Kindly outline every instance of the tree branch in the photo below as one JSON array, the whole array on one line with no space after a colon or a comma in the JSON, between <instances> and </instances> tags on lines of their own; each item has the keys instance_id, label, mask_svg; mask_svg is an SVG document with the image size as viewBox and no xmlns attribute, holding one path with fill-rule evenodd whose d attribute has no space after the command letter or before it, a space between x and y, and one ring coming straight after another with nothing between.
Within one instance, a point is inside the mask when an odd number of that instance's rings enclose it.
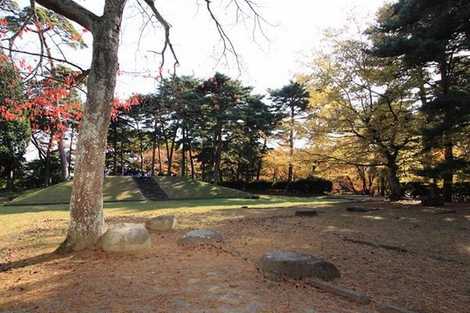
<instances>
[{"instance_id":1,"label":"tree branch","mask_svg":"<svg viewBox=\"0 0 470 313\"><path fill-rule=\"evenodd\" d=\"M93 25L99 20L99 17L79 4L72 0L37 0L35 1L44 7L53 11L79 24L86 29L90 31L94 30L93 29Z\"/></svg>"},{"instance_id":2,"label":"tree branch","mask_svg":"<svg viewBox=\"0 0 470 313\"><path fill-rule=\"evenodd\" d=\"M43 54L26 51L15 49L10 49L9 47L1 46L0 45L0 49L4 49L8 51L24 54L30 55L32 56L45 57L49 58L49 56L43 55ZM76 64L64 59L54 58L56 57L50 57L50 59L54 61L64 63L74 67L78 69L83 72L87 72L88 70L83 69L83 68Z\"/></svg>"},{"instance_id":3,"label":"tree branch","mask_svg":"<svg viewBox=\"0 0 470 313\"><path fill-rule=\"evenodd\" d=\"M176 67L179 63L179 61L176 54L171 41L170 36L170 30L171 26L170 25L157 9L153 0L142 0L151 8L152 12L157 20L162 26L164 28L165 36L164 44L162 49L160 53L162 58L160 72L160 74L162 70L165 62L165 54L168 48L169 48L174 59L175 60L174 67L176 70Z\"/></svg>"}]
</instances>

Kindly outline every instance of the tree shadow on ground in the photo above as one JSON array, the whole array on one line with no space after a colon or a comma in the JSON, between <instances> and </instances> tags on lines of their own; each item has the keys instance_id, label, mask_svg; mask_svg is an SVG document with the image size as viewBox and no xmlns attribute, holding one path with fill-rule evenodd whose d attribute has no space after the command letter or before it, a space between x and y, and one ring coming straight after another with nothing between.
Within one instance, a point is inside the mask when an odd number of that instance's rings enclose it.
<instances>
[{"instance_id":1,"label":"tree shadow on ground","mask_svg":"<svg viewBox=\"0 0 470 313\"><path fill-rule=\"evenodd\" d=\"M5 263L0 263L0 273L3 272L35 265L51 261L56 260L62 259L66 257L66 255L54 252L46 253L27 258L11 262Z\"/></svg>"}]
</instances>

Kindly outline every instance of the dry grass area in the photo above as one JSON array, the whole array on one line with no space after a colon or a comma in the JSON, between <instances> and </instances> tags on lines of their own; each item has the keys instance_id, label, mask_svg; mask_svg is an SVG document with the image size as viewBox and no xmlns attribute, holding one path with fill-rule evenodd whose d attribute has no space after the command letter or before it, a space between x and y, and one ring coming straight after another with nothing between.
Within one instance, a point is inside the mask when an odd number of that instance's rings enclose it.
<instances>
[{"instance_id":1,"label":"dry grass area","mask_svg":"<svg viewBox=\"0 0 470 313\"><path fill-rule=\"evenodd\" d=\"M135 221L139 222L151 215L174 213L179 219L178 229L172 233L152 235L154 246L151 251L133 256L112 255L97 251L64 256L48 254L63 237L66 221L63 217L54 216L40 220L22 229L18 235L0 243L9 247L2 250L0 263L8 262L9 270L0 272L0 312L143 312L286 312L317 313L376 312L373 304L366 306L357 305L335 296L298 283L265 281L256 268L255 262L264 252L275 249L295 250L319 255L335 263L343 274L336 284L368 293L375 301L394 304L417 312L432 313L468 312L470 305L470 210L468 206L455 206L456 213L439 214L434 210L407 203L393 204L377 201L357 205L380 208L379 212L351 213L344 209L352 204L337 203L316 205L319 217L294 217L295 208L266 208L194 210L162 210L122 216L113 215L108 222ZM226 238L223 249L209 248L187 249L176 246L176 239L191 228L208 227L219 230Z\"/></svg>"}]
</instances>

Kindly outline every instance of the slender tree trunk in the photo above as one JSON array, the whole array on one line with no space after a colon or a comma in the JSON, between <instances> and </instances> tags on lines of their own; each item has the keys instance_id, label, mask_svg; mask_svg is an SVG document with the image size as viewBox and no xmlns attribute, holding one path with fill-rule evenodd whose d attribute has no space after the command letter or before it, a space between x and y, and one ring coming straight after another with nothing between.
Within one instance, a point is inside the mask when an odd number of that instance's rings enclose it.
<instances>
[{"instance_id":1,"label":"slender tree trunk","mask_svg":"<svg viewBox=\"0 0 470 313\"><path fill-rule=\"evenodd\" d=\"M143 135L138 122L137 123L137 130L139 138L139 146L140 164L140 172L143 177L144 173L144 154Z\"/></svg>"},{"instance_id":2,"label":"slender tree trunk","mask_svg":"<svg viewBox=\"0 0 470 313\"><path fill-rule=\"evenodd\" d=\"M191 178L193 179L195 178L195 174L194 161L192 153L192 146L190 142L189 147L189 149L188 150L190 163L191 173Z\"/></svg>"},{"instance_id":3,"label":"slender tree trunk","mask_svg":"<svg viewBox=\"0 0 470 313\"><path fill-rule=\"evenodd\" d=\"M164 128L162 124L162 133L165 139L166 156L167 170L167 174L168 176L170 172L171 173L170 167L168 166L170 161L170 149L168 141L168 137Z\"/></svg>"},{"instance_id":4,"label":"slender tree trunk","mask_svg":"<svg viewBox=\"0 0 470 313\"><path fill-rule=\"evenodd\" d=\"M448 202L452 202L453 184L453 176L454 172L447 164L447 172L443 175L444 183L444 201ZM441 86L443 95L447 96L450 90L449 85L449 76L448 78L449 67L445 58L445 56L440 64L441 80ZM453 141L448 134L444 133L443 137L445 143L444 154L445 161L448 163L452 162L454 157L453 154ZM444 124L448 124L450 120L446 113Z\"/></svg>"},{"instance_id":5,"label":"slender tree trunk","mask_svg":"<svg viewBox=\"0 0 470 313\"><path fill-rule=\"evenodd\" d=\"M294 145L294 132L295 114L295 110L293 104L291 107L291 119L290 123L289 144L289 154L288 175L288 182L292 182L293 178L293 165Z\"/></svg>"},{"instance_id":6,"label":"slender tree trunk","mask_svg":"<svg viewBox=\"0 0 470 313\"><path fill-rule=\"evenodd\" d=\"M161 154L160 143L157 143L158 158L159 166L159 174L162 173L162 161Z\"/></svg>"},{"instance_id":7,"label":"slender tree trunk","mask_svg":"<svg viewBox=\"0 0 470 313\"><path fill-rule=\"evenodd\" d=\"M118 136L117 123L112 123L113 135L113 175L117 175L117 161L118 145L117 140Z\"/></svg>"},{"instance_id":8,"label":"slender tree trunk","mask_svg":"<svg viewBox=\"0 0 470 313\"><path fill-rule=\"evenodd\" d=\"M213 182L219 184L221 181L221 177L220 168L221 164L222 142L222 133L220 124L217 131L216 140L216 144L214 158Z\"/></svg>"},{"instance_id":9,"label":"slender tree trunk","mask_svg":"<svg viewBox=\"0 0 470 313\"><path fill-rule=\"evenodd\" d=\"M73 145L75 129L74 125L72 123L71 129L71 133L69 150L68 159L68 168L69 178L70 178L72 170L72 163Z\"/></svg>"},{"instance_id":10,"label":"slender tree trunk","mask_svg":"<svg viewBox=\"0 0 470 313\"><path fill-rule=\"evenodd\" d=\"M383 198L385 195L385 178L383 174L381 174L380 179L380 194Z\"/></svg>"},{"instance_id":11,"label":"slender tree trunk","mask_svg":"<svg viewBox=\"0 0 470 313\"><path fill-rule=\"evenodd\" d=\"M180 169L181 175L182 177L186 176L186 138L185 129L183 126L182 131L182 144L181 163L181 171Z\"/></svg>"},{"instance_id":12,"label":"slender tree trunk","mask_svg":"<svg viewBox=\"0 0 470 313\"><path fill-rule=\"evenodd\" d=\"M11 191L15 190L15 186L14 182L15 178L15 173L14 169L9 166L9 167L5 169L5 171L7 174L7 178L6 189Z\"/></svg>"},{"instance_id":13,"label":"slender tree trunk","mask_svg":"<svg viewBox=\"0 0 470 313\"><path fill-rule=\"evenodd\" d=\"M103 214L103 196L102 192L104 175L105 153L108 129L110 120L118 67L118 55L120 26L125 0L105 1L104 13L100 20L93 25L93 47L92 62L88 79L86 107L81 124L77 147L77 157L70 206L70 222L66 239L59 249L63 251L80 250L94 247L106 229Z\"/></svg>"},{"instance_id":14,"label":"slender tree trunk","mask_svg":"<svg viewBox=\"0 0 470 313\"><path fill-rule=\"evenodd\" d=\"M124 128L121 128L121 133L120 148L120 152L119 150L120 156L120 175L123 176L124 176L125 171L124 148Z\"/></svg>"},{"instance_id":15,"label":"slender tree trunk","mask_svg":"<svg viewBox=\"0 0 470 313\"><path fill-rule=\"evenodd\" d=\"M151 176L155 176L155 169L156 151L156 147L157 129L157 120L155 116L154 119L154 128L152 140L152 152L151 171Z\"/></svg>"},{"instance_id":16,"label":"slender tree trunk","mask_svg":"<svg viewBox=\"0 0 470 313\"><path fill-rule=\"evenodd\" d=\"M62 180L66 181L69 177L69 173L68 171L69 165L68 167L68 162L65 150L64 141L64 136L62 135L60 139L58 141L58 149L61 166L61 170Z\"/></svg>"},{"instance_id":17,"label":"slender tree trunk","mask_svg":"<svg viewBox=\"0 0 470 313\"><path fill-rule=\"evenodd\" d=\"M44 175L44 184L46 187L49 186L50 182L51 171L50 166L51 168L51 153L54 135L53 131L52 133L51 131L49 142L47 147L45 160Z\"/></svg>"},{"instance_id":18,"label":"slender tree trunk","mask_svg":"<svg viewBox=\"0 0 470 313\"><path fill-rule=\"evenodd\" d=\"M351 191L355 194L357 194L358 193L356 189L355 188L354 183L350 177L348 176L346 176L346 178L348 181L350 185L350 191Z\"/></svg>"},{"instance_id":19,"label":"slender tree trunk","mask_svg":"<svg viewBox=\"0 0 470 313\"><path fill-rule=\"evenodd\" d=\"M452 202L453 186L453 173L450 169L448 173L447 173L443 176L444 180L444 201L448 202ZM453 159L453 145L450 143L446 145L444 154L446 162L451 162Z\"/></svg>"},{"instance_id":20,"label":"slender tree trunk","mask_svg":"<svg viewBox=\"0 0 470 313\"><path fill-rule=\"evenodd\" d=\"M174 153L177 130L175 130L174 134L173 134L169 152L167 152L168 160L167 158L168 164L167 175L170 176L171 176L172 172L172 167L173 157Z\"/></svg>"}]
</instances>

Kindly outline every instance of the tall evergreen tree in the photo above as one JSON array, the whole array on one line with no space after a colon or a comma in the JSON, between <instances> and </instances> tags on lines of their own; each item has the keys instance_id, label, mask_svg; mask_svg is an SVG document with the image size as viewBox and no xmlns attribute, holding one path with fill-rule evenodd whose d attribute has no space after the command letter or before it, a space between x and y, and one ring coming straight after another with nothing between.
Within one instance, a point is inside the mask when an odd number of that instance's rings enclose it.
<instances>
[{"instance_id":1,"label":"tall evergreen tree","mask_svg":"<svg viewBox=\"0 0 470 313\"><path fill-rule=\"evenodd\" d=\"M437 148L444 150L444 161L438 164L432 169L425 170L428 176L444 179L444 195L446 201L452 201L452 189L454 174L468 166L466 161L458 159L455 155L455 147L470 121L470 91L468 83L468 73L470 42L470 2L466 0L400 0L394 4L386 6L380 11L377 24L370 32L375 46L371 53L383 57L401 57L409 68L415 68L431 72L431 76L440 77L434 81L430 81L432 93L422 99L423 104L421 110L425 113L427 120L426 126L423 132L426 149Z\"/></svg>"},{"instance_id":2,"label":"tall evergreen tree","mask_svg":"<svg viewBox=\"0 0 470 313\"><path fill-rule=\"evenodd\" d=\"M300 113L306 111L309 100L309 94L305 87L300 83L291 81L289 84L279 89L270 91L271 98L278 111L284 113L289 117L288 128L289 161L288 168L288 180L290 183L293 179L293 161L295 137L295 127L296 119Z\"/></svg>"}]
</instances>

